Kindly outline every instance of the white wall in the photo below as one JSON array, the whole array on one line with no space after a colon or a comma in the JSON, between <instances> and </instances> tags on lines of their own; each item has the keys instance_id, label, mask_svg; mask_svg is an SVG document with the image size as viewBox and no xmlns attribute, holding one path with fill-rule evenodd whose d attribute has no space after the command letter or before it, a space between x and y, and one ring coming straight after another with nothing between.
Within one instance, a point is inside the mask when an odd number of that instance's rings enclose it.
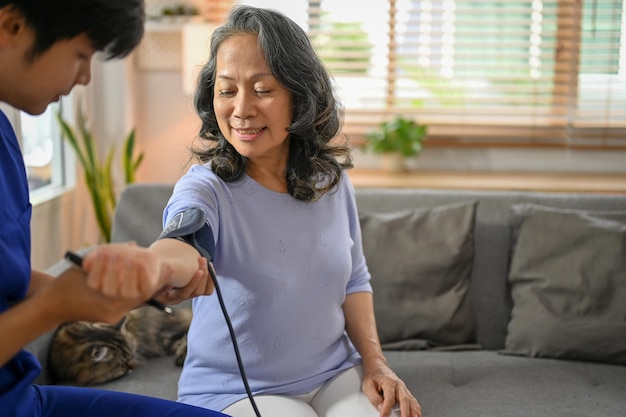
<instances>
[{"instance_id":1,"label":"white wall","mask_svg":"<svg viewBox=\"0 0 626 417\"><path fill-rule=\"evenodd\" d=\"M200 124L192 109L192 97L185 96L182 89L182 79L179 73L165 72L144 72L137 73L135 86L138 99L135 103L138 146L145 154L145 159L138 172L138 180L146 182L174 182L186 171L190 157L189 148L197 134Z\"/></svg>"}]
</instances>

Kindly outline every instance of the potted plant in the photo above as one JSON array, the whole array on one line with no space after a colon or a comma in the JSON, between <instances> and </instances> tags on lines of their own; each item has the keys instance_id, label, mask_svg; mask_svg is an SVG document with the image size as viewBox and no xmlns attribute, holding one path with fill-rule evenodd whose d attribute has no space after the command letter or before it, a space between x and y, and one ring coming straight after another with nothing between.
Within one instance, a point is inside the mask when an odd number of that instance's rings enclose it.
<instances>
[{"instance_id":1,"label":"potted plant","mask_svg":"<svg viewBox=\"0 0 626 417\"><path fill-rule=\"evenodd\" d=\"M83 169L85 177L85 182L88 188L99 230L105 242L110 242L111 234L112 218L117 201L112 173L112 163L116 147L112 145L103 162L98 156L93 135L89 129L83 113L79 111L77 116L78 120L78 135L60 113L56 114L63 135L74 151ZM143 152L134 158L135 131L133 128L124 141L124 149L122 153L122 163L124 171L124 178L125 184L133 183L135 179L135 174L143 159Z\"/></svg>"},{"instance_id":2,"label":"potted plant","mask_svg":"<svg viewBox=\"0 0 626 417\"><path fill-rule=\"evenodd\" d=\"M381 155L386 170L397 172L406 170L405 161L406 158L419 155L422 151L424 142L428 131L427 126L419 124L416 120L406 118L402 116L398 116L392 120L381 123L378 129L367 134L362 148Z\"/></svg>"}]
</instances>

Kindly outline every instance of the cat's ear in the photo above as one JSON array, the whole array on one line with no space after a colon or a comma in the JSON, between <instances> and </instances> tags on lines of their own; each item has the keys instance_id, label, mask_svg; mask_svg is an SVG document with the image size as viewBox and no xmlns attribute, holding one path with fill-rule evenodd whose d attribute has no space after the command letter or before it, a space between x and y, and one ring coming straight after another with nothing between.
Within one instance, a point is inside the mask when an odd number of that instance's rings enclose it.
<instances>
[{"instance_id":1,"label":"cat's ear","mask_svg":"<svg viewBox=\"0 0 626 417\"><path fill-rule=\"evenodd\" d=\"M106 360L109 355L109 348L105 346L95 346L91 349L90 356L90 357L93 362L102 362Z\"/></svg>"},{"instance_id":2,"label":"cat's ear","mask_svg":"<svg viewBox=\"0 0 626 417\"><path fill-rule=\"evenodd\" d=\"M115 329L121 331L125 329L125 327L127 316L125 315L120 321L113 326Z\"/></svg>"}]
</instances>

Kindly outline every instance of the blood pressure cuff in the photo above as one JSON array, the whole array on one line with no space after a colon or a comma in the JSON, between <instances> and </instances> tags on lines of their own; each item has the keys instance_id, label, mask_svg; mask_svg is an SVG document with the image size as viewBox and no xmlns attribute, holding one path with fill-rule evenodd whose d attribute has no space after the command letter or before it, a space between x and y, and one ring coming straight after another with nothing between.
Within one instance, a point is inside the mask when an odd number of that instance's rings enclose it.
<instances>
[{"instance_id":1,"label":"blood pressure cuff","mask_svg":"<svg viewBox=\"0 0 626 417\"><path fill-rule=\"evenodd\" d=\"M215 244L212 230L206 220L206 215L204 211L198 208L191 208L179 213L171 219L159 237L159 239L172 238L186 242L198 250L203 257L208 261L212 261L215 249Z\"/></svg>"}]
</instances>

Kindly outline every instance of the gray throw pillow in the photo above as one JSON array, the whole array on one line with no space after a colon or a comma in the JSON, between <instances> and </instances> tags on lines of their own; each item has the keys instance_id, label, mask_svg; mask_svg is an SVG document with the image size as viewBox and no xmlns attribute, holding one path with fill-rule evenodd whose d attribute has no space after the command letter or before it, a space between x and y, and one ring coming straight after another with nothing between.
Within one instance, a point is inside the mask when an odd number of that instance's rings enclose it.
<instances>
[{"instance_id":1,"label":"gray throw pillow","mask_svg":"<svg viewBox=\"0 0 626 417\"><path fill-rule=\"evenodd\" d=\"M515 221L513 226L514 242L509 278L514 303L503 353L540 357L563 358L626 364L626 212L600 212L558 209L530 204L512 205Z\"/></svg>"},{"instance_id":2,"label":"gray throw pillow","mask_svg":"<svg viewBox=\"0 0 626 417\"><path fill-rule=\"evenodd\" d=\"M450 205L386 213L360 213L364 252L372 278L375 312L380 339L385 349L426 349L440 346L457 345L473 342L475 333L475 321L473 312L467 295L474 254L474 223L477 201L470 201Z\"/></svg>"}]
</instances>

